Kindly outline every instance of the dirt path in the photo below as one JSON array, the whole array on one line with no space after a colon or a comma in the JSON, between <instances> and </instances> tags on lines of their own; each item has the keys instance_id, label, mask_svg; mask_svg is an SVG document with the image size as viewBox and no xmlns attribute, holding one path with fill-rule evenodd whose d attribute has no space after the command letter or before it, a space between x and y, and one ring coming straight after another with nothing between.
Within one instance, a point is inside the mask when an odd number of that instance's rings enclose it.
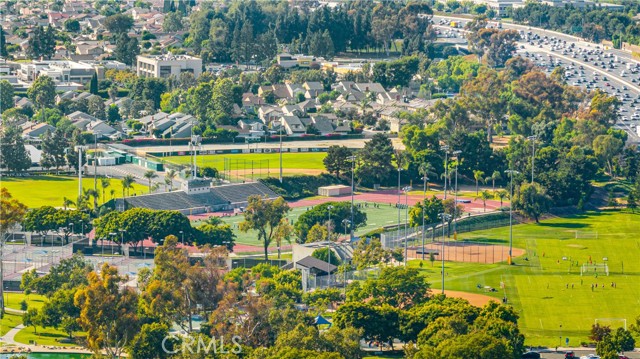
<instances>
[{"instance_id":1,"label":"dirt path","mask_svg":"<svg viewBox=\"0 0 640 359\"><path fill-rule=\"evenodd\" d=\"M498 301L496 298L489 296L481 294L464 292L456 291L445 290L445 295L450 297L461 298L469 301L471 305L478 306L476 307L481 307L485 305L491 301ZM434 293L440 293L440 291L434 290Z\"/></svg>"}]
</instances>

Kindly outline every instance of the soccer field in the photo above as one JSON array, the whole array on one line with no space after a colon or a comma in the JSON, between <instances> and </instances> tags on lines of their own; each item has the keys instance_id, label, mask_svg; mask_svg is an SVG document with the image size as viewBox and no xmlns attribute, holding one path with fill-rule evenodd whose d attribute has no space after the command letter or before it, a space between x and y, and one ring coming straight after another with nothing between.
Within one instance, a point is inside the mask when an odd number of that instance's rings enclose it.
<instances>
[{"instance_id":1,"label":"soccer field","mask_svg":"<svg viewBox=\"0 0 640 359\"><path fill-rule=\"evenodd\" d=\"M540 224L528 224L513 226L514 247L526 249L527 255L515 259L516 265L483 265L467 263L447 263L445 289L490 295L500 299L505 295L520 314L520 328L525 335L528 345L564 346L567 337L571 346L579 346L582 341L588 342L588 333L594 321L614 327L624 326L624 318L629 326L640 313L637 308L640 301L640 260L640 238L638 234L640 215L624 212L606 211L545 221ZM509 227L463 234L459 238L470 240L487 241L508 245ZM610 275L606 276L601 270L580 276L580 265L590 262L608 265ZM441 288L439 266L432 270L429 263L423 263L424 271L434 288ZM485 292L484 286L496 288L498 292Z\"/></svg>"},{"instance_id":2,"label":"soccer field","mask_svg":"<svg viewBox=\"0 0 640 359\"><path fill-rule=\"evenodd\" d=\"M64 196L75 202L78 195L78 181L76 177L58 176L37 176L20 178L10 177L3 177L0 183L0 187L7 188L13 197L19 200L30 208L34 208L47 205L57 207L62 207ZM115 190L114 197L122 197L122 191L121 181L117 179L112 179L109 186L105 191L105 196L107 201L112 198L110 193L111 189ZM130 191L130 195L146 193L148 187L134 182L133 187ZM94 184L93 178L83 178L83 189L93 188ZM102 189L100 183L98 179L98 191L102 197ZM98 203L102 203L101 197Z\"/></svg>"},{"instance_id":3,"label":"soccer field","mask_svg":"<svg viewBox=\"0 0 640 359\"><path fill-rule=\"evenodd\" d=\"M255 176L266 177L268 172L272 176L276 176L279 170L279 153L255 153L253 154L226 154L202 155L197 157L197 162L198 166L214 167L220 171L225 171L225 158L227 163L227 169L231 169L242 175L250 176L252 167ZM285 174L317 174L325 170L323 160L326 155L324 152L306 152L304 153L283 153L283 169ZM174 156L162 158L166 161L183 165L190 164L190 156Z\"/></svg>"}]
</instances>

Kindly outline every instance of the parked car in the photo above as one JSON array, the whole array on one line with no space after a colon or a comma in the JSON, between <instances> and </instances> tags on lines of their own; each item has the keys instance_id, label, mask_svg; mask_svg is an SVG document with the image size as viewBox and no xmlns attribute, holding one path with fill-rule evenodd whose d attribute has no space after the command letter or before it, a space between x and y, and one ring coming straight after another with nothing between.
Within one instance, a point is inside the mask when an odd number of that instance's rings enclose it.
<instances>
[{"instance_id":1,"label":"parked car","mask_svg":"<svg viewBox=\"0 0 640 359\"><path fill-rule=\"evenodd\" d=\"M573 351L569 351L565 353L565 357L563 358L568 359L575 359L576 357L574 352Z\"/></svg>"}]
</instances>

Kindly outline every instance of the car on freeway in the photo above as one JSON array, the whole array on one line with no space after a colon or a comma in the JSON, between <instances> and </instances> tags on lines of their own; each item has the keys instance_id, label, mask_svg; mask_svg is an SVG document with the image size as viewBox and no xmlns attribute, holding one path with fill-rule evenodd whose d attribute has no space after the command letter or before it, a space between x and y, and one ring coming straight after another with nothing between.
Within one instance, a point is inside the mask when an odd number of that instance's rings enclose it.
<instances>
[{"instance_id":1,"label":"car on freeway","mask_svg":"<svg viewBox=\"0 0 640 359\"><path fill-rule=\"evenodd\" d=\"M566 351L564 358L567 359L575 359L576 357L574 352L572 351L568 351L567 353Z\"/></svg>"},{"instance_id":2,"label":"car on freeway","mask_svg":"<svg viewBox=\"0 0 640 359\"><path fill-rule=\"evenodd\" d=\"M590 355L585 355L580 357L580 359L599 359L601 358L597 355L593 354L588 354Z\"/></svg>"}]
</instances>

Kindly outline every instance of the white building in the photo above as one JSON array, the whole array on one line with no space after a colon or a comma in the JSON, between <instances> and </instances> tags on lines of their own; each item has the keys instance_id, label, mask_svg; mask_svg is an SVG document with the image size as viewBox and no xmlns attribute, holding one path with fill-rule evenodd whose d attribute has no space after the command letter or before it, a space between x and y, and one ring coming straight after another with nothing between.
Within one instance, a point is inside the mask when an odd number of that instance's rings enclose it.
<instances>
[{"instance_id":1,"label":"white building","mask_svg":"<svg viewBox=\"0 0 640 359\"><path fill-rule=\"evenodd\" d=\"M137 56L137 75L143 77L160 77L165 78L173 75L177 77L184 72L192 72L196 78L200 76L202 72L202 60L196 57L185 55L175 55L167 54L169 55L147 56Z\"/></svg>"},{"instance_id":2,"label":"white building","mask_svg":"<svg viewBox=\"0 0 640 359\"><path fill-rule=\"evenodd\" d=\"M50 77L55 81L65 83L75 83L84 84L90 81L93 75L96 73L99 79L104 78L104 72L102 66L72 61L33 61L35 62L21 64L17 72L17 79L28 82L34 81L40 75L45 75Z\"/></svg>"}]
</instances>

